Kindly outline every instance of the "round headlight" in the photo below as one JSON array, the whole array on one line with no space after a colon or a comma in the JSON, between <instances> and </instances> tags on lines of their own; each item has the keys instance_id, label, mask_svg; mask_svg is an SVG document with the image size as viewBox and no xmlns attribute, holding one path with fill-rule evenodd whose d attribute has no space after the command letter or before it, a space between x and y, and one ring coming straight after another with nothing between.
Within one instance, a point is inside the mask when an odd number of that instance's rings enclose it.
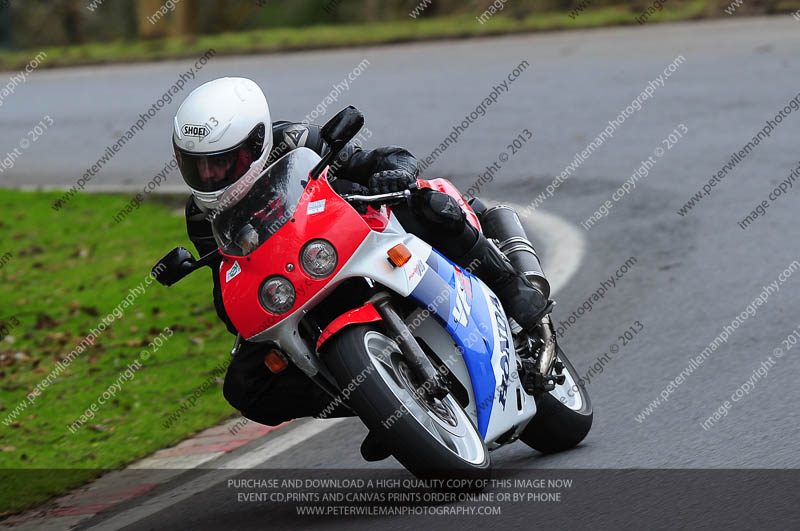
<instances>
[{"instance_id":1,"label":"round headlight","mask_svg":"<svg viewBox=\"0 0 800 531\"><path fill-rule=\"evenodd\" d=\"M294 305L296 298L295 290L291 282L283 276L273 276L266 279L262 284L259 290L259 299L263 307L270 312L276 314L283 314L289 311Z\"/></svg>"},{"instance_id":2,"label":"round headlight","mask_svg":"<svg viewBox=\"0 0 800 531\"><path fill-rule=\"evenodd\" d=\"M337 263L337 256L336 251L332 244L324 240L319 239L308 242L302 249L300 255L300 263L306 273L315 278L323 278L327 277L335 270Z\"/></svg>"}]
</instances>

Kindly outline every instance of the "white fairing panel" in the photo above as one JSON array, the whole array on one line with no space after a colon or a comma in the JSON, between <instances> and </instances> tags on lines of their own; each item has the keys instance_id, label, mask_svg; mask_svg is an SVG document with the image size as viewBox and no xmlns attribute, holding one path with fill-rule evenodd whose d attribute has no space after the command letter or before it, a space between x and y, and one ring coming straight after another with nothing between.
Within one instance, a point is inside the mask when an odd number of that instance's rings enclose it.
<instances>
[{"instance_id":1,"label":"white fairing panel","mask_svg":"<svg viewBox=\"0 0 800 531\"><path fill-rule=\"evenodd\" d=\"M486 443L492 442L515 427L519 433L536 413L535 401L522 387L518 370L518 360L508 322L502 307L495 306L491 301L497 297L483 282L478 282L489 305L490 312L492 316L489 321L494 342L492 364L497 385L492 406L492 412L485 438Z\"/></svg>"},{"instance_id":2,"label":"white fairing panel","mask_svg":"<svg viewBox=\"0 0 800 531\"><path fill-rule=\"evenodd\" d=\"M514 427L517 436L536 413L535 400L522 389L517 368L517 357L511 344L509 352L504 352L502 346L502 337L496 321L492 320L492 331L494 342L492 365L497 385L494 395L488 428L484 439L489 445ZM441 363L445 365L459 381L466 392L468 403L465 410L474 424L478 425L478 405L476 401L471 378L463 356L453 338L442 325L427 312L421 309L408 316L406 322L415 338L421 339L436 355ZM487 296L493 293L484 287ZM504 377L507 387L503 387ZM503 361L503 355L509 356Z\"/></svg>"}]
</instances>

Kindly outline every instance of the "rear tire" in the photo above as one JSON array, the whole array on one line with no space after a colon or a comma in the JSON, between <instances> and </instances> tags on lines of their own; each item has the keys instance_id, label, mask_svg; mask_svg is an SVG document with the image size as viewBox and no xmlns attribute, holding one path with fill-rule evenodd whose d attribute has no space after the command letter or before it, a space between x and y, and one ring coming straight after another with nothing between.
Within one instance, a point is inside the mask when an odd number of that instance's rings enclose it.
<instances>
[{"instance_id":1,"label":"rear tire","mask_svg":"<svg viewBox=\"0 0 800 531\"><path fill-rule=\"evenodd\" d=\"M545 453L554 453L574 448L584 439L590 430L593 420L593 411L588 394L579 381L579 377L577 372L559 347L557 353L557 359L563 363L566 376L566 382L549 393L543 393L536 397L537 413L520 436L520 440L538 451Z\"/></svg>"},{"instance_id":2,"label":"rear tire","mask_svg":"<svg viewBox=\"0 0 800 531\"><path fill-rule=\"evenodd\" d=\"M477 429L452 394L439 401L415 397L409 390L415 387L410 378L409 367L397 345L375 325L356 325L346 329L333 339L331 347L322 357L342 389L351 388L349 403L369 429L378 435L382 442L397 460L418 478L437 478L489 479L491 471L491 462L488 450Z\"/></svg>"}]
</instances>

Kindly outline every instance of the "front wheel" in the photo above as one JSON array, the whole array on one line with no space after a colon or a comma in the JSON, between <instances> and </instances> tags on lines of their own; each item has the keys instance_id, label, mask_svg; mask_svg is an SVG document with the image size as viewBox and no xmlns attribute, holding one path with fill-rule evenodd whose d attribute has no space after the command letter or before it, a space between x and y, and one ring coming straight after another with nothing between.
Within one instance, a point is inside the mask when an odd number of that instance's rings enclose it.
<instances>
[{"instance_id":1,"label":"front wheel","mask_svg":"<svg viewBox=\"0 0 800 531\"><path fill-rule=\"evenodd\" d=\"M593 421L593 409L587 392L579 382L579 375L560 348L558 347L557 358L564 366L565 382L549 392L536 397L537 412L520 436L520 440L538 451L545 453L552 453L570 449L578 445L587 436Z\"/></svg>"},{"instance_id":2,"label":"front wheel","mask_svg":"<svg viewBox=\"0 0 800 531\"><path fill-rule=\"evenodd\" d=\"M481 436L465 411L450 393L442 400L428 397L420 391L420 385L396 343L373 325L357 325L344 330L333 342L331 349L322 356L342 389L351 388L350 403L367 427L377 434L395 458L416 476L421 478L452 477L471 479L489 479L491 466L489 453Z\"/></svg>"}]
</instances>

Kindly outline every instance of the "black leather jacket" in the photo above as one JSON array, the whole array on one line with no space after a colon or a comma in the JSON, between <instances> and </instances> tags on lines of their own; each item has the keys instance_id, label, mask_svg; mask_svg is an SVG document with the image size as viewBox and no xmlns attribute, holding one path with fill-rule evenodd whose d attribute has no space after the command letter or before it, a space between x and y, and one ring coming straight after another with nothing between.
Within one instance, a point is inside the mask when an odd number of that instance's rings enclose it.
<instances>
[{"instance_id":1,"label":"black leather jacket","mask_svg":"<svg viewBox=\"0 0 800 531\"><path fill-rule=\"evenodd\" d=\"M413 175L417 174L417 161L406 149L395 146L365 150L351 142L337 158L342 162L332 166L332 186L339 193L347 193L351 191L354 183L365 187L373 174L381 171L398 169L406 171ZM322 156L328 151L328 147L320 135L320 126L311 124L307 125L285 121L281 121L273 123L273 146L266 163L270 164L290 151L299 147L307 147ZM206 212L200 209L195 202L193 196L189 196L185 210L188 235L200 256L210 253L217 248ZM218 315L233 335L237 333L226 312L222 301L218 267L212 266L213 292L214 303Z\"/></svg>"}]
</instances>

